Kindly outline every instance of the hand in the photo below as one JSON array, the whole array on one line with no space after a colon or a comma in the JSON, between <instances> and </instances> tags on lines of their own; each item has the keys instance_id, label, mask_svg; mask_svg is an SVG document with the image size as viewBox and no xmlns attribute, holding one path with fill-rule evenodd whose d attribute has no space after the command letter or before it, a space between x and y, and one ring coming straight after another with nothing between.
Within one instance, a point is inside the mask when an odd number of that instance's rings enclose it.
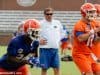
<instances>
[{"instance_id":1,"label":"hand","mask_svg":"<svg viewBox=\"0 0 100 75\"><path fill-rule=\"evenodd\" d=\"M28 60L29 62L29 63L31 66L31 68L35 66L38 67L42 67L44 65L40 64L39 58L37 57L32 57Z\"/></svg>"},{"instance_id":2,"label":"hand","mask_svg":"<svg viewBox=\"0 0 100 75\"><path fill-rule=\"evenodd\" d=\"M95 32L96 32L98 37L100 37L100 27L96 28L95 27Z\"/></svg>"},{"instance_id":3,"label":"hand","mask_svg":"<svg viewBox=\"0 0 100 75\"><path fill-rule=\"evenodd\" d=\"M100 63L100 59L98 59L97 62Z\"/></svg>"},{"instance_id":4,"label":"hand","mask_svg":"<svg viewBox=\"0 0 100 75\"><path fill-rule=\"evenodd\" d=\"M92 59L98 63L100 63L100 58L99 58L93 53L91 53L91 57L94 58Z\"/></svg>"},{"instance_id":5,"label":"hand","mask_svg":"<svg viewBox=\"0 0 100 75\"><path fill-rule=\"evenodd\" d=\"M47 44L47 40L45 38L41 38L43 39L40 39L40 45L46 45Z\"/></svg>"},{"instance_id":6,"label":"hand","mask_svg":"<svg viewBox=\"0 0 100 75\"><path fill-rule=\"evenodd\" d=\"M100 30L98 33L97 31L97 36L100 37Z\"/></svg>"},{"instance_id":7,"label":"hand","mask_svg":"<svg viewBox=\"0 0 100 75\"><path fill-rule=\"evenodd\" d=\"M96 33L99 32L100 32L100 27L94 29Z\"/></svg>"},{"instance_id":8,"label":"hand","mask_svg":"<svg viewBox=\"0 0 100 75\"><path fill-rule=\"evenodd\" d=\"M95 32L94 28L93 30L92 28L89 33L91 35L93 35Z\"/></svg>"}]
</instances>

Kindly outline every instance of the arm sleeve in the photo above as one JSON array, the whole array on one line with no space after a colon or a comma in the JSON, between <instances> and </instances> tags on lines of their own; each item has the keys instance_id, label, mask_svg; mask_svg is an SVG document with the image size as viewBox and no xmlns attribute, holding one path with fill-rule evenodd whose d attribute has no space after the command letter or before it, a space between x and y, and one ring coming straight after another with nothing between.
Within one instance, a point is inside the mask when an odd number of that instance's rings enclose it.
<instances>
[{"instance_id":1,"label":"arm sleeve","mask_svg":"<svg viewBox=\"0 0 100 75\"><path fill-rule=\"evenodd\" d=\"M84 32L85 30L85 25L83 23L79 22L75 24L74 29L74 34L76 37L80 35L86 33Z\"/></svg>"},{"instance_id":2,"label":"arm sleeve","mask_svg":"<svg viewBox=\"0 0 100 75\"><path fill-rule=\"evenodd\" d=\"M61 42L64 42L68 40L68 38L63 38L62 37Z\"/></svg>"},{"instance_id":3,"label":"arm sleeve","mask_svg":"<svg viewBox=\"0 0 100 75\"><path fill-rule=\"evenodd\" d=\"M39 41L34 41L32 44L32 53L35 53L35 57L38 57L38 53Z\"/></svg>"},{"instance_id":4,"label":"arm sleeve","mask_svg":"<svg viewBox=\"0 0 100 75\"><path fill-rule=\"evenodd\" d=\"M78 31L77 31L75 35L78 36L82 34L84 34L84 32Z\"/></svg>"},{"instance_id":5,"label":"arm sleeve","mask_svg":"<svg viewBox=\"0 0 100 75\"><path fill-rule=\"evenodd\" d=\"M15 46L17 46L16 42L12 41L11 41L8 46L7 50L7 54L11 56L17 56L17 47Z\"/></svg>"}]
</instances>

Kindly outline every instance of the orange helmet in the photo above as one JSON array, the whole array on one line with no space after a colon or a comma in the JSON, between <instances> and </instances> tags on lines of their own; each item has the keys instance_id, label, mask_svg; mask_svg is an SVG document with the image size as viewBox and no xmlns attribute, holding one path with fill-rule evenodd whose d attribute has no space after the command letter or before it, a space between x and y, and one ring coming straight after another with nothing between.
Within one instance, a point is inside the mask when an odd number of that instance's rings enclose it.
<instances>
[{"instance_id":1,"label":"orange helmet","mask_svg":"<svg viewBox=\"0 0 100 75\"><path fill-rule=\"evenodd\" d=\"M100 14L100 4L94 4L95 7L97 11L97 14Z\"/></svg>"},{"instance_id":2,"label":"orange helmet","mask_svg":"<svg viewBox=\"0 0 100 75\"><path fill-rule=\"evenodd\" d=\"M97 11L97 20L99 23L100 19L100 4L94 4L95 7ZM100 25L99 24L99 26L100 26ZM100 34L100 33L99 32L99 34Z\"/></svg>"},{"instance_id":3,"label":"orange helmet","mask_svg":"<svg viewBox=\"0 0 100 75\"><path fill-rule=\"evenodd\" d=\"M28 34L32 40L37 39L39 37L40 25L39 21L38 21L35 19L29 19L25 21L23 25L23 27L24 33Z\"/></svg>"},{"instance_id":4,"label":"orange helmet","mask_svg":"<svg viewBox=\"0 0 100 75\"><path fill-rule=\"evenodd\" d=\"M23 28L24 28L24 32L28 32L29 29L39 29L40 27L40 25L38 21L34 19L29 19L25 21Z\"/></svg>"},{"instance_id":5,"label":"orange helmet","mask_svg":"<svg viewBox=\"0 0 100 75\"><path fill-rule=\"evenodd\" d=\"M96 10L93 4L91 3L86 3L82 5L80 9L81 13L82 16L90 20L94 19L96 16Z\"/></svg>"}]
</instances>

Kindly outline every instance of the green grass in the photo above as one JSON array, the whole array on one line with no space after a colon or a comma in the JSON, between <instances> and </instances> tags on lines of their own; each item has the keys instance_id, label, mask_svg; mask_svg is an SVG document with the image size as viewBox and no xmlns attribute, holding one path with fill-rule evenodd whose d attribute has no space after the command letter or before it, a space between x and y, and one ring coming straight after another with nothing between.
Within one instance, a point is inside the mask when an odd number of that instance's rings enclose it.
<instances>
[{"instance_id":1,"label":"green grass","mask_svg":"<svg viewBox=\"0 0 100 75\"><path fill-rule=\"evenodd\" d=\"M61 75L81 75L77 67L76 66L73 62L63 62L61 61L60 69ZM33 75L40 75L41 71L41 69L39 68L35 68L37 67L31 68L29 67L32 74ZM0 46L0 58L5 52L6 54L6 48L8 47L4 46ZM50 68L48 71L48 75L53 75L53 70ZM70 54L70 52L67 53Z\"/></svg>"}]
</instances>

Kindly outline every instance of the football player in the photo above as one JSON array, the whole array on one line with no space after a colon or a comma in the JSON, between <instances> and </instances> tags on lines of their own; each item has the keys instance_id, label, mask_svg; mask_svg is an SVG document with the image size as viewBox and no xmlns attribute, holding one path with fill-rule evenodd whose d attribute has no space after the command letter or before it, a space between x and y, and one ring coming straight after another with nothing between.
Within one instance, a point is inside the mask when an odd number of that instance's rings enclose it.
<instances>
[{"instance_id":1,"label":"football player","mask_svg":"<svg viewBox=\"0 0 100 75\"><path fill-rule=\"evenodd\" d=\"M100 32L97 32L97 34L96 39L97 37L96 41L95 46L94 44L93 51L94 53L98 59L99 63L100 61ZM94 4L94 5L97 10L97 18L96 18L98 25L97 23L97 28L100 28L100 5L98 4Z\"/></svg>"},{"instance_id":2,"label":"football player","mask_svg":"<svg viewBox=\"0 0 100 75\"><path fill-rule=\"evenodd\" d=\"M0 59L0 74L3 75L10 75L11 72L11 75L30 75L29 69L28 68L26 64L29 64L33 66L33 65L42 66L38 64L40 63L39 62L37 58L38 57L37 52L39 44L38 40L39 36L40 25L38 21L34 19L29 19L31 20L26 20L24 24L23 25L24 34L17 36L16 37L11 39L11 41L10 41L7 49L7 53Z\"/></svg>"},{"instance_id":3,"label":"football player","mask_svg":"<svg viewBox=\"0 0 100 75\"><path fill-rule=\"evenodd\" d=\"M18 28L16 32L14 32L13 36L15 37L19 35L22 35L24 33L23 28L24 22L26 21L22 21L18 26Z\"/></svg>"},{"instance_id":4,"label":"football player","mask_svg":"<svg viewBox=\"0 0 100 75\"><path fill-rule=\"evenodd\" d=\"M94 5L97 10L97 18L96 19L98 23L98 27L100 27L100 4L94 4ZM99 32L97 34L100 38L100 32Z\"/></svg>"},{"instance_id":5,"label":"football player","mask_svg":"<svg viewBox=\"0 0 100 75\"><path fill-rule=\"evenodd\" d=\"M95 36L96 38L96 33L100 31L100 29L99 29L96 27L97 23L95 20L97 16L96 9L92 3L86 3L82 5L80 9L82 18L75 24L74 29L73 28L74 33L72 34L74 34L73 38L74 36L73 43L73 48L72 53L73 59L76 64L80 70L82 74L83 75L100 75L100 67L94 59L93 56L94 58L93 54L94 55L92 51L92 48L94 44Z\"/></svg>"},{"instance_id":6,"label":"football player","mask_svg":"<svg viewBox=\"0 0 100 75\"><path fill-rule=\"evenodd\" d=\"M64 56L66 55L66 50L70 50L72 48L68 47L68 46L70 42L70 35L68 31L66 31L66 34L64 38L62 39L61 40L61 46L60 44L61 50L61 55L65 55Z\"/></svg>"}]
</instances>

